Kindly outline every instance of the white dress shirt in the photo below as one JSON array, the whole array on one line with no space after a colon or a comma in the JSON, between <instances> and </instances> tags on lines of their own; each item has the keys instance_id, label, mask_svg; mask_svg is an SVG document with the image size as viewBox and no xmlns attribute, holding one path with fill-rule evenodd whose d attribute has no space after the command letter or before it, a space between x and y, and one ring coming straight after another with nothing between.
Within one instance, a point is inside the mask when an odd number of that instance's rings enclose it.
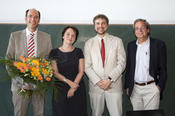
<instances>
[{"instance_id":1,"label":"white dress shirt","mask_svg":"<svg viewBox=\"0 0 175 116\"><path fill-rule=\"evenodd\" d=\"M152 78L150 74L149 75L149 71L150 55L150 38L149 38L143 43L139 44L137 39L136 43L137 45L136 59L136 63L135 76L135 82L141 83L148 82L154 80L153 76Z\"/></svg>"},{"instance_id":2,"label":"white dress shirt","mask_svg":"<svg viewBox=\"0 0 175 116\"><path fill-rule=\"evenodd\" d=\"M104 46L105 47L106 40L105 37L105 35L102 39L99 35L98 37L99 43L99 47L101 50L101 41L103 38Z\"/></svg>"},{"instance_id":3,"label":"white dress shirt","mask_svg":"<svg viewBox=\"0 0 175 116\"><path fill-rule=\"evenodd\" d=\"M33 31L34 35L34 38L33 36L34 42L34 57L37 57L37 29L34 33ZM26 28L26 32L27 42L27 49L28 47L30 37L30 33L33 33L31 32Z\"/></svg>"}]
</instances>

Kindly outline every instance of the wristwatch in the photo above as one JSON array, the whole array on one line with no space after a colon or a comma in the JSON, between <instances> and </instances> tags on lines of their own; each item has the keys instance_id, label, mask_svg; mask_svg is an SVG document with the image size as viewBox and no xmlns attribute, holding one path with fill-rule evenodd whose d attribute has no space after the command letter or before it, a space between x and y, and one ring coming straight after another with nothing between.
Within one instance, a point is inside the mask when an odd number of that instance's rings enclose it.
<instances>
[{"instance_id":1,"label":"wristwatch","mask_svg":"<svg viewBox=\"0 0 175 116\"><path fill-rule=\"evenodd\" d=\"M65 77L63 80L66 84L67 80Z\"/></svg>"},{"instance_id":2,"label":"wristwatch","mask_svg":"<svg viewBox=\"0 0 175 116\"><path fill-rule=\"evenodd\" d=\"M108 78L111 82L112 84L113 81L111 77L109 75Z\"/></svg>"}]
</instances>

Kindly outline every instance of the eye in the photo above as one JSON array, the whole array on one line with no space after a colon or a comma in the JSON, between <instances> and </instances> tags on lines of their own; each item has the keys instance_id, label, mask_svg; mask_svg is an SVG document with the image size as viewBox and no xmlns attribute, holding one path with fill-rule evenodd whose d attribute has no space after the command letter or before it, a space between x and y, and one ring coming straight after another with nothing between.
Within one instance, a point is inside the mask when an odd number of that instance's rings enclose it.
<instances>
[{"instance_id":1,"label":"eye","mask_svg":"<svg viewBox=\"0 0 175 116\"><path fill-rule=\"evenodd\" d=\"M106 23L107 22L102 22L102 25L105 25Z\"/></svg>"},{"instance_id":2,"label":"eye","mask_svg":"<svg viewBox=\"0 0 175 116\"><path fill-rule=\"evenodd\" d=\"M39 16L34 16L34 19L39 19Z\"/></svg>"},{"instance_id":3,"label":"eye","mask_svg":"<svg viewBox=\"0 0 175 116\"><path fill-rule=\"evenodd\" d=\"M30 18L39 19L39 16L28 15L27 17Z\"/></svg>"},{"instance_id":4,"label":"eye","mask_svg":"<svg viewBox=\"0 0 175 116\"><path fill-rule=\"evenodd\" d=\"M69 34L71 33L66 33L67 36L71 35Z\"/></svg>"},{"instance_id":5,"label":"eye","mask_svg":"<svg viewBox=\"0 0 175 116\"><path fill-rule=\"evenodd\" d=\"M28 15L29 18L32 18L32 15Z\"/></svg>"},{"instance_id":6,"label":"eye","mask_svg":"<svg viewBox=\"0 0 175 116\"><path fill-rule=\"evenodd\" d=\"M75 35L74 34L71 35L74 39Z\"/></svg>"},{"instance_id":7,"label":"eye","mask_svg":"<svg viewBox=\"0 0 175 116\"><path fill-rule=\"evenodd\" d=\"M141 28L137 27L134 29L137 31L141 30L145 30L147 28L145 27L139 27Z\"/></svg>"},{"instance_id":8,"label":"eye","mask_svg":"<svg viewBox=\"0 0 175 116\"><path fill-rule=\"evenodd\" d=\"M101 23L97 22L94 24L98 25Z\"/></svg>"}]
</instances>

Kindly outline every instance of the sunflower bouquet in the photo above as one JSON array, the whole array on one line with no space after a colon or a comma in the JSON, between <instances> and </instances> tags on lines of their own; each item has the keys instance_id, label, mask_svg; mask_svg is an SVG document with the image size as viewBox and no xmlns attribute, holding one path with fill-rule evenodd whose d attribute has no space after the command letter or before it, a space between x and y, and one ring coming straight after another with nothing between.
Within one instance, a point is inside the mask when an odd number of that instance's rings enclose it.
<instances>
[{"instance_id":1,"label":"sunflower bouquet","mask_svg":"<svg viewBox=\"0 0 175 116\"><path fill-rule=\"evenodd\" d=\"M45 91L50 87L52 87L53 83L53 72L51 66L51 62L48 60L42 58L30 57L26 58L22 56L21 55L18 61L7 60L3 60L3 62L7 65L9 73L10 73L12 78L15 77L19 77L23 79L25 83L29 83L33 85L33 89L31 90L25 90L21 88L19 91L19 94L24 95L28 97L33 93L31 92L41 92Z\"/></svg>"}]
</instances>

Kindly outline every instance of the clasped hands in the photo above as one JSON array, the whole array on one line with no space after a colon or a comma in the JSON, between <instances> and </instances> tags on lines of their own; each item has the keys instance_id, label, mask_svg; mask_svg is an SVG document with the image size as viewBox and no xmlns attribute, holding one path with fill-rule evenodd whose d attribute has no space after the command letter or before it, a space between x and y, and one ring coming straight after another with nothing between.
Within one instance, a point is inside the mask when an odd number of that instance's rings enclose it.
<instances>
[{"instance_id":1,"label":"clasped hands","mask_svg":"<svg viewBox=\"0 0 175 116\"><path fill-rule=\"evenodd\" d=\"M24 91L25 93L25 91L30 90L34 90L36 87L36 85L31 83L24 83L21 88L23 92Z\"/></svg>"},{"instance_id":2,"label":"clasped hands","mask_svg":"<svg viewBox=\"0 0 175 116\"><path fill-rule=\"evenodd\" d=\"M74 92L78 89L79 85L78 83L77 85L77 83L70 80L68 80L68 84L70 87L70 89L69 89L67 94L67 98L72 98L70 97L74 96Z\"/></svg>"},{"instance_id":3,"label":"clasped hands","mask_svg":"<svg viewBox=\"0 0 175 116\"><path fill-rule=\"evenodd\" d=\"M104 79L97 82L97 87L98 85L101 89L106 90L110 89L111 87L111 81L108 77L107 79Z\"/></svg>"}]
</instances>

